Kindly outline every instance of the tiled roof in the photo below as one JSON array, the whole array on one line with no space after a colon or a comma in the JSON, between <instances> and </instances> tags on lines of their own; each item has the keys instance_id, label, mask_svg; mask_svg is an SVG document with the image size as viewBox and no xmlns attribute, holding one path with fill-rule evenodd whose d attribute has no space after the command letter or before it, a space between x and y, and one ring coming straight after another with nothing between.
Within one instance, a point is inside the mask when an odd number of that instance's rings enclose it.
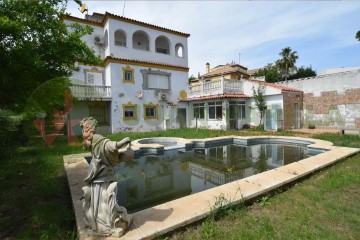
<instances>
[{"instance_id":1,"label":"tiled roof","mask_svg":"<svg viewBox=\"0 0 360 240\"><path fill-rule=\"evenodd\" d=\"M182 102L198 101L203 100L217 99L230 98L250 98L250 96L243 94L221 94L223 95L219 95L207 96L202 97L187 99L178 101Z\"/></svg>"},{"instance_id":2,"label":"tiled roof","mask_svg":"<svg viewBox=\"0 0 360 240\"><path fill-rule=\"evenodd\" d=\"M117 58L109 56L108 56L103 60L104 64L105 65L106 65L111 62L114 62L128 64L137 64L142 66L155 67L169 69L173 70L175 69L176 70L188 72L189 70L189 68L180 66L177 66L159 63L157 62L145 61L133 60L129 59Z\"/></svg>"},{"instance_id":3,"label":"tiled roof","mask_svg":"<svg viewBox=\"0 0 360 240\"><path fill-rule=\"evenodd\" d=\"M224 65L224 66L203 75L203 77L208 77L220 75L224 74L233 73L241 73L246 74L248 75L247 71L234 67L233 67L230 65Z\"/></svg>"},{"instance_id":4,"label":"tiled roof","mask_svg":"<svg viewBox=\"0 0 360 240\"><path fill-rule=\"evenodd\" d=\"M254 82L255 83L266 86L278 89L285 91L299 92L303 92L303 91L298 89L292 88L277 84L265 82L263 81L252 80L248 79L243 79L246 81Z\"/></svg>"},{"instance_id":5,"label":"tiled roof","mask_svg":"<svg viewBox=\"0 0 360 240\"><path fill-rule=\"evenodd\" d=\"M84 23L89 23L93 25L100 26L104 26L108 18L119 20L125 22L131 23L133 24L142 26L157 30L163 31L167 32L186 37L190 37L190 34L184 33L166 28L157 26L152 24L150 24L132 19L113 14L109 13L110 12L105 12L105 14L95 13L93 13L93 15L104 16L102 22L100 22L79 18L68 15L64 16L63 19L71 20Z\"/></svg>"}]
</instances>

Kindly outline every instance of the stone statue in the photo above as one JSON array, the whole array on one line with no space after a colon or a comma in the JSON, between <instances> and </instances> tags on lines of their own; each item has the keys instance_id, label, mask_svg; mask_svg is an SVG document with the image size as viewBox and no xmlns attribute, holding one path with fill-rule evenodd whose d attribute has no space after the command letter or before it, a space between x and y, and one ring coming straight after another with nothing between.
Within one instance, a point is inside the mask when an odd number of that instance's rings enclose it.
<instances>
[{"instance_id":1,"label":"stone statue","mask_svg":"<svg viewBox=\"0 0 360 240\"><path fill-rule=\"evenodd\" d=\"M119 156L119 152L129 147L131 142L129 138L125 138L118 142L110 140L100 135L95 133L97 122L92 116L84 119L79 123L82 128L84 148L90 150L92 155L92 159L90 163L88 174L84 181L89 185L83 187L84 195L83 209L84 213L84 220L88 229L88 233L92 235L120 237L124 235L132 220L132 215L127 213L126 208L118 205L116 200L117 192L117 184L114 171L113 166L120 161Z\"/></svg>"}]
</instances>

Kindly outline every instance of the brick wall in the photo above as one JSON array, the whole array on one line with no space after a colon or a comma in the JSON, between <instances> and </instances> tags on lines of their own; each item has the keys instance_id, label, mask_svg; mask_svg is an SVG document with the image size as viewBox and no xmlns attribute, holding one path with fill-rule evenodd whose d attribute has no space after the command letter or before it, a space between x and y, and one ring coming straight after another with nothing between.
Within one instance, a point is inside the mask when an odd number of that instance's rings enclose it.
<instances>
[{"instance_id":1,"label":"brick wall","mask_svg":"<svg viewBox=\"0 0 360 240\"><path fill-rule=\"evenodd\" d=\"M345 105L349 104L360 103L360 88L355 89L348 89L343 93L340 94L336 91L321 92L321 95L315 98L313 93L308 93L304 94L304 102L305 108L309 110L313 110L314 114L325 114L329 113L329 110L336 110L338 105Z\"/></svg>"},{"instance_id":2,"label":"brick wall","mask_svg":"<svg viewBox=\"0 0 360 240\"><path fill-rule=\"evenodd\" d=\"M295 127L294 122L295 124L295 103L299 103L300 125L301 128L302 124L302 119L301 114L303 107L303 93L301 92L296 92L284 91L282 92L283 96L283 100L284 116L284 130L288 130L296 128Z\"/></svg>"},{"instance_id":3,"label":"brick wall","mask_svg":"<svg viewBox=\"0 0 360 240\"><path fill-rule=\"evenodd\" d=\"M336 127L336 128L345 126L346 127L355 127L360 128L360 88L354 88L352 89L348 89L342 93L335 91L320 92L320 96L315 96L311 93L304 94L304 102L305 116L306 124L314 124L318 127Z\"/></svg>"}]
</instances>

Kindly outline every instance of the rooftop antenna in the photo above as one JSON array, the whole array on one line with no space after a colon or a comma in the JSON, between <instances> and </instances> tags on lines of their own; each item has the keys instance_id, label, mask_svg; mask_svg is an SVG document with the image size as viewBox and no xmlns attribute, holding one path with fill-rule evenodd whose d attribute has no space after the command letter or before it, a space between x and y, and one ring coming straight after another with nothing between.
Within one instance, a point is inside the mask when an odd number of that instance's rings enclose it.
<instances>
[{"instance_id":1,"label":"rooftop antenna","mask_svg":"<svg viewBox=\"0 0 360 240\"><path fill-rule=\"evenodd\" d=\"M239 53L239 66L240 64L240 57L241 53Z\"/></svg>"},{"instance_id":2,"label":"rooftop antenna","mask_svg":"<svg viewBox=\"0 0 360 240\"><path fill-rule=\"evenodd\" d=\"M88 11L86 4L82 4L81 8L82 9L78 8L82 14L83 13L86 11L87 13Z\"/></svg>"},{"instance_id":3,"label":"rooftop antenna","mask_svg":"<svg viewBox=\"0 0 360 240\"><path fill-rule=\"evenodd\" d=\"M123 8L123 12L122 17L124 17L124 13L125 9L126 0L124 2Z\"/></svg>"}]
</instances>

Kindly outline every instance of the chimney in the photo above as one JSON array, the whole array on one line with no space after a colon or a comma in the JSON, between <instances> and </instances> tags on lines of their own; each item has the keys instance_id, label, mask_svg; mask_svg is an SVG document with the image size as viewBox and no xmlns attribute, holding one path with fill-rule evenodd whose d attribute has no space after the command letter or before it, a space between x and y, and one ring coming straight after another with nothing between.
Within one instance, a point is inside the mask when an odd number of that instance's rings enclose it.
<instances>
[{"instance_id":1,"label":"chimney","mask_svg":"<svg viewBox=\"0 0 360 240\"><path fill-rule=\"evenodd\" d=\"M206 63L206 67L205 74L211 73L210 72L210 63Z\"/></svg>"}]
</instances>

